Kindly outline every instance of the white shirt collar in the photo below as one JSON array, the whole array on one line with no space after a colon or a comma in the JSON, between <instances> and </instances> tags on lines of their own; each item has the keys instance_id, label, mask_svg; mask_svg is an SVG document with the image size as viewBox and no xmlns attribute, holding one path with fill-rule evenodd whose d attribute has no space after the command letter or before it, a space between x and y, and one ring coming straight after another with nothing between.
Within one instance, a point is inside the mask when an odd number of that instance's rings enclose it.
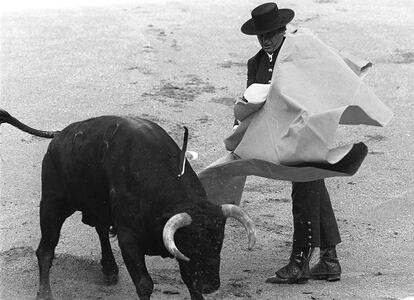
<instances>
[{"instance_id":1,"label":"white shirt collar","mask_svg":"<svg viewBox=\"0 0 414 300\"><path fill-rule=\"evenodd\" d=\"M271 61L272 63L273 57L273 52L272 54L268 54L266 51L267 56L268 55L270 63Z\"/></svg>"}]
</instances>

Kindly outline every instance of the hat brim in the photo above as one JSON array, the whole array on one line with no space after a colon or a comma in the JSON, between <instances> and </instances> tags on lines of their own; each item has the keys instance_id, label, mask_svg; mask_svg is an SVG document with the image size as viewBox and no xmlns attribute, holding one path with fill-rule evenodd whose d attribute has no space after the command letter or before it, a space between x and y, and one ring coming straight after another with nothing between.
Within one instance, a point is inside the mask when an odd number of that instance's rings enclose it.
<instances>
[{"instance_id":1,"label":"hat brim","mask_svg":"<svg viewBox=\"0 0 414 300\"><path fill-rule=\"evenodd\" d=\"M273 24L267 28L262 30L257 30L253 21L253 19L250 19L243 24L241 28L241 31L245 34L250 35L254 35L263 34L280 28L283 27L289 23L293 19L295 14L293 10L289 9L279 9L279 13L280 19L278 23Z\"/></svg>"}]
</instances>

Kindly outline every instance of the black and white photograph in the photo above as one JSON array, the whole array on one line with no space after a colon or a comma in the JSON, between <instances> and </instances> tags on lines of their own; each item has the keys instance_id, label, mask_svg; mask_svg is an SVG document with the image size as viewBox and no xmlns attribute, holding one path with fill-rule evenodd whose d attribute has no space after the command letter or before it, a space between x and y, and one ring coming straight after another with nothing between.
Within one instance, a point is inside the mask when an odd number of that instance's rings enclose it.
<instances>
[{"instance_id":1,"label":"black and white photograph","mask_svg":"<svg viewBox=\"0 0 414 300\"><path fill-rule=\"evenodd\" d=\"M16 0L0 2L0 300L122 300L127 299L152 300L233 300L237 299L278 300L414 300L414 0L283 0L273 1L199 0Z\"/></svg>"}]
</instances>

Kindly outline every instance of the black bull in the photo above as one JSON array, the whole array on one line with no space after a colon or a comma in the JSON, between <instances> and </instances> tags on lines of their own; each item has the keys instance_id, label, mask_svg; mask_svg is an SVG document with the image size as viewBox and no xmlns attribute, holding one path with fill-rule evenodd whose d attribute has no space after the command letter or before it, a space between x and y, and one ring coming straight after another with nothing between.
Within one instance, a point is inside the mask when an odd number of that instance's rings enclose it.
<instances>
[{"instance_id":1,"label":"black bull","mask_svg":"<svg viewBox=\"0 0 414 300\"><path fill-rule=\"evenodd\" d=\"M182 278L188 289L192 299L203 299L202 293L210 293L218 289L220 284L219 269L226 217L234 217L243 223L249 235L249 247L253 246L255 240L254 225L246 213L236 206L230 205L218 206L207 201L206 193L200 181L188 162L183 157L183 153L169 135L158 125L148 120L113 116L103 116L71 124L61 131L43 131L31 128L20 122L0 108L0 123L8 123L24 131L37 136L53 138L43 159L40 213L41 240L36 253L39 265L39 282L38 299L53 299L48 276L63 222L76 211L82 211L83 222L96 228L101 245L102 253L101 264L108 283L113 284L118 281L118 268L113 255L109 239L109 233L116 233L124 261L140 299L149 299L153 289L153 283L145 264L145 255L158 255L164 257L177 257ZM183 176L178 175L184 165L185 169Z\"/></svg>"}]
</instances>

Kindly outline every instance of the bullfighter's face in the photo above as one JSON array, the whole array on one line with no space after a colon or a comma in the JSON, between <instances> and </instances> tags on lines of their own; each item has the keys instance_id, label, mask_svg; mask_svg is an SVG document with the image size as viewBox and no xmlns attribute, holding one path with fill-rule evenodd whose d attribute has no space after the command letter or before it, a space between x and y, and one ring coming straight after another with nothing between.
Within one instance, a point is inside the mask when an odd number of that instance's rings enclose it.
<instances>
[{"instance_id":1,"label":"bullfighter's face","mask_svg":"<svg viewBox=\"0 0 414 300\"><path fill-rule=\"evenodd\" d=\"M277 30L262 34L257 35L258 40L263 50L269 54L273 54L275 50L281 46L285 32L285 28L281 29L277 29Z\"/></svg>"},{"instance_id":2,"label":"bullfighter's face","mask_svg":"<svg viewBox=\"0 0 414 300\"><path fill-rule=\"evenodd\" d=\"M182 278L185 283L188 287L196 292L203 294L208 294L217 290L220 285L220 277L219 273L220 267L220 253L222 248L224 235L225 219L221 214L216 217L209 216L198 220L194 218L193 224L178 231L176 235L178 247L183 250L183 254L190 258L189 262L179 260L180 270Z\"/></svg>"}]
</instances>

